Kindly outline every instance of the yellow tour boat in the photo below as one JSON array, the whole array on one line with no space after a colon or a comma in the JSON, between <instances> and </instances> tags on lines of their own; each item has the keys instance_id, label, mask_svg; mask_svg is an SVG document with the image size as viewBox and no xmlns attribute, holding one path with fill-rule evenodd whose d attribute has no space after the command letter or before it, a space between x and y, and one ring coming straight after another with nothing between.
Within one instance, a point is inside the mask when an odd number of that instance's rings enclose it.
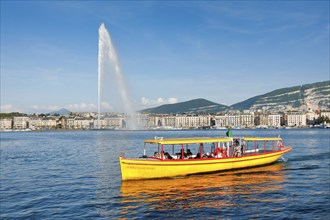
<instances>
[{"instance_id":1,"label":"yellow tour boat","mask_svg":"<svg viewBox=\"0 0 330 220\"><path fill-rule=\"evenodd\" d=\"M160 137L156 137L153 139L144 140L144 148L143 155L138 158L127 158L122 154L119 158L122 181L129 180L150 179L171 177L228 170L245 168L264 165L272 163L276 161L293 148L291 146L282 146L282 138L278 137L209 137L187 138L172 138L168 139Z\"/></svg>"}]
</instances>

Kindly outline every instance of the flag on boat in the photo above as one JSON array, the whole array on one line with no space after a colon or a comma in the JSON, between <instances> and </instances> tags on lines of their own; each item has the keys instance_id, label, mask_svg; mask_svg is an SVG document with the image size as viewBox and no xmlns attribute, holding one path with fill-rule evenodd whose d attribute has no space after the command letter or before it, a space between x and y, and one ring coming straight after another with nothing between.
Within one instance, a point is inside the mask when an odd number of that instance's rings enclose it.
<instances>
[{"instance_id":1,"label":"flag on boat","mask_svg":"<svg viewBox=\"0 0 330 220\"><path fill-rule=\"evenodd\" d=\"M227 138L228 137L232 137L232 133L231 129L228 129L226 133Z\"/></svg>"}]
</instances>

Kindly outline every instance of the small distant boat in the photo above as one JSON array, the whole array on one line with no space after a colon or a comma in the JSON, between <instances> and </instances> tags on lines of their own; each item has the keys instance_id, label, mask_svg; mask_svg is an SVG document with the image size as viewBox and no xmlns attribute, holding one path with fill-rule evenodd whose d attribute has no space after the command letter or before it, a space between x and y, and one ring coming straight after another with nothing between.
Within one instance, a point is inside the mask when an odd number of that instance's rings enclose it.
<instances>
[{"instance_id":1,"label":"small distant boat","mask_svg":"<svg viewBox=\"0 0 330 220\"><path fill-rule=\"evenodd\" d=\"M325 122L324 122L322 127L325 129L329 129L330 128L330 124L328 124Z\"/></svg>"},{"instance_id":2,"label":"small distant boat","mask_svg":"<svg viewBox=\"0 0 330 220\"><path fill-rule=\"evenodd\" d=\"M292 147L282 145L282 138L278 137L206 137L184 138L168 138L156 137L153 139L144 140L144 148L143 155L138 158L127 158L122 154L119 158L122 181L130 180L147 179L163 178L188 175L202 173L214 172L235 169L239 169L269 164L275 162L286 153L292 150Z\"/></svg>"}]
</instances>

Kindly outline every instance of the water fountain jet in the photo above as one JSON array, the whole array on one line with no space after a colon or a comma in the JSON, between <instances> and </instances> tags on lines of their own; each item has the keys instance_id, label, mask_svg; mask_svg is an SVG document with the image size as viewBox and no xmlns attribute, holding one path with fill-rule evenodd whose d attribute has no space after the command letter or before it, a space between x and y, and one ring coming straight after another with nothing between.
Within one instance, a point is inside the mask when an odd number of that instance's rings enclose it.
<instances>
[{"instance_id":1,"label":"water fountain jet","mask_svg":"<svg viewBox=\"0 0 330 220\"><path fill-rule=\"evenodd\" d=\"M100 129L100 123L101 101L101 96L102 80L105 74L107 74L107 70L106 66L109 65L112 67L113 71L109 71L114 73L118 86L122 101L123 100L125 113L127 114L130 119L127 124L128 124L127 128L132 130L136 130L136 120L135 113L130 102L129 98L123 78L119 63L117 54L111 40L110 34L105 27L104 23L102 23L99 29L98 62L98 129Z\"/></svg>"}]
</instances>

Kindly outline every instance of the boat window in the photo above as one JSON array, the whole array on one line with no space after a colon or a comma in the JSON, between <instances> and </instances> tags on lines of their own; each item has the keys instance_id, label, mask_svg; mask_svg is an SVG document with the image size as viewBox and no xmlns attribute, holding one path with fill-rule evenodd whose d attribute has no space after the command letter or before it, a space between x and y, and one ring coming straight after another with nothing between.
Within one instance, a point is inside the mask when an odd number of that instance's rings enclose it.
<instances>
[{"instance_id":1,"label":"boat window","mask_svg":"<svg viewBox=\"0 0 330 220\"><path fill-rule=\"evenodd\" d=\"M271 152L275 150L276 150L276 142L272 140L258 140L253 141L246 141L245 152L246 153L264 153Z\"/></svg>"},{"instance_id":2,"label":"boat window","mask_svg":"<svg viewBox=\"0 0 330 220\"><path fill-rule=\"evenodd\" d=\"M260 147L260 141L245 141L245 150L244 154L246 155L247 154L254 154L259 153Z\"/></svg>"},{"instance_id":3,"label":"boat window","mask_svg":"<svg viewBox=\"0 0 330 220\"><path fill-rule=\"evenodd\" d=\"M264 142L264 151L266 152L270 152L274 151L275 147L275 145L274 140L268 140Z\"/></svg>"},{"instance_id":4,"label":"boat window","mask_svg":"<svg viewBox=\"0 0 330 220\"><path fill-rule=\"evenodd\" d=\"M216 150L215 149L216 144L214 143L212 143L210 152L212 153Z\"/></svg>"}]
</instances>

